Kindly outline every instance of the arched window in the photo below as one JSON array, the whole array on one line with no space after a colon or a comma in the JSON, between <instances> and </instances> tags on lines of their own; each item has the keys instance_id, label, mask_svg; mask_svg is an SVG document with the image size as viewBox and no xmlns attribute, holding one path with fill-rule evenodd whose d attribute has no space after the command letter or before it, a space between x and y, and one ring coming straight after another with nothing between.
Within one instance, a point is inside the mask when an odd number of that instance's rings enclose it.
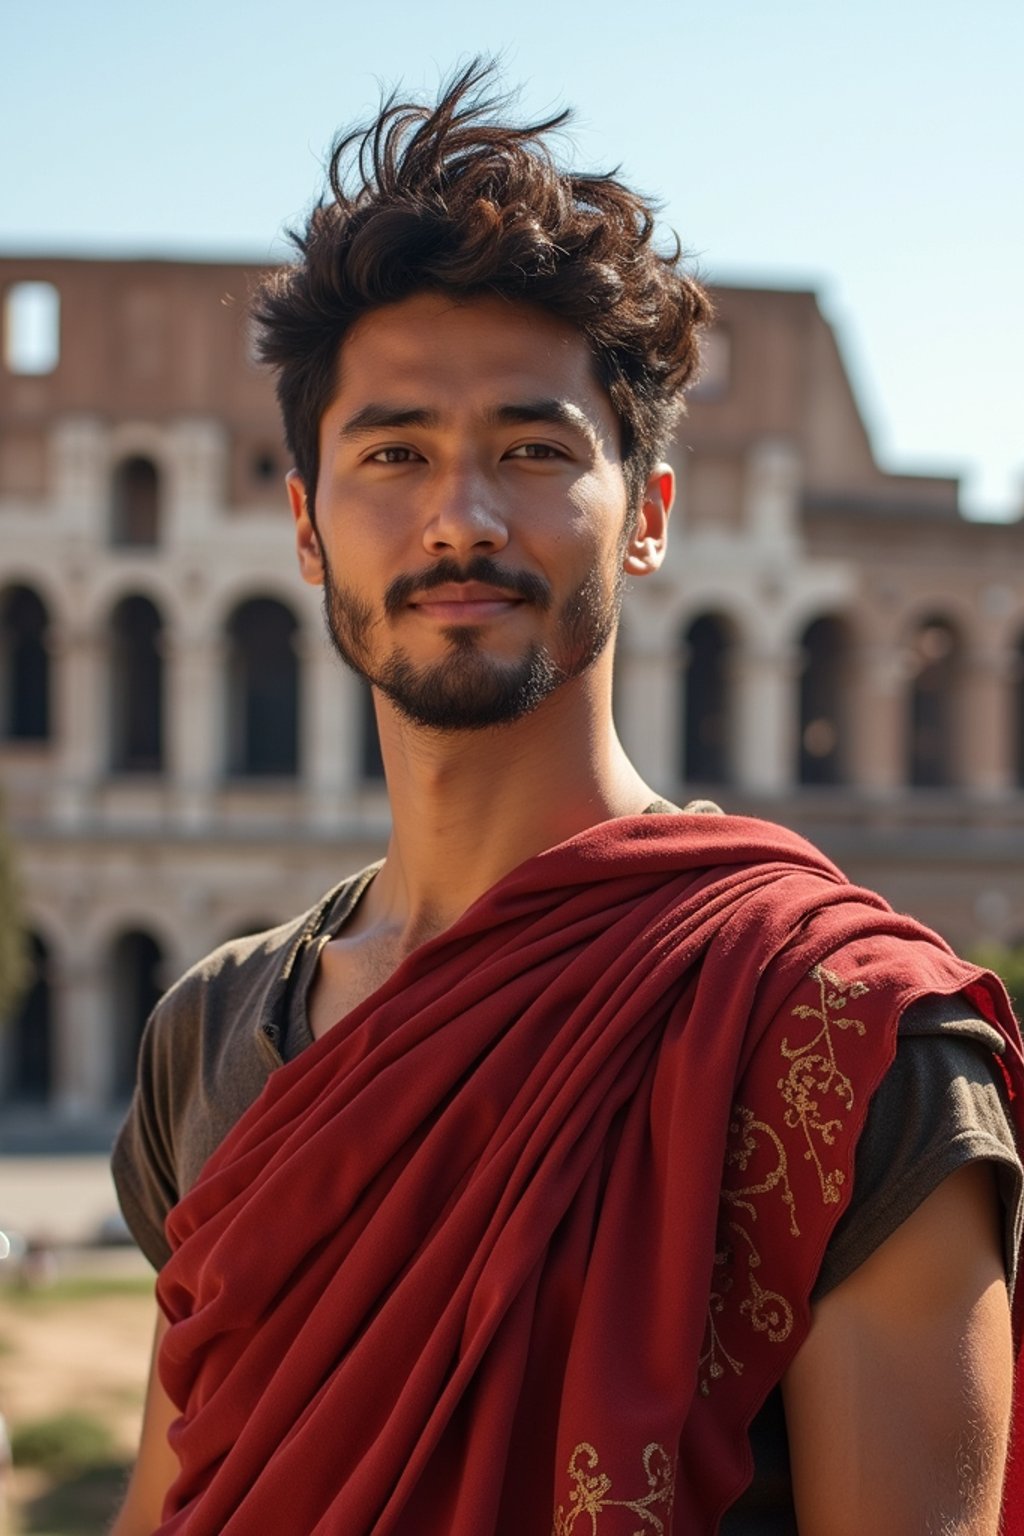
<instances>
[{"instance_id":1,"label":"arched window","mask_svg":"<svg viewBox=\"0 0 1024 1536\"><path fill-rule=\"evenodd\" d=\"M49 661L46 644L48 614L43 602L31 588L17 586L9 589L0 599L0 739L23 741L48 739L50 732L49 692Z\"/></svg>"},{"instance_id":2,"label":"arched window","mask_svg":"<svg viewBox=\"0 0 1024 1536\"><path fill-rule=\"evenodd\" d=\"M360 698L360 778L367 783L383 783L385 775L376 714L372 692L368 684L360 680L359 688Z\"/></svg>"},{"instance_id":3,"label":"arched window","mask_svg":"<svg viewBox=\"0 0 1024 1536\"><path fill-rule=\"evenodd\" d=\"M228 767L231 774L244 777L293 776L298 772L298 663L296 651L297 621L288 607L269 598L254 598L237 607L228 622L228 684L229 704Z\"/></svg>"},{"instance_id":4,"label":"arched window","mask_svg":"<svg viewBox=\"0 0 1024 1536\"><path fill-rule=\"evenodd\" d=\"M909 749L908 778L910 785L917 788L936 788L954 786L957 781L957 696L960 666L960 646L956 631L945 618L933 617L922 622L910 641L910 684L908 702Z\"/></svg>"},{"instance_id":5,"label":"arched window","mask_svg":"<svg viewBox=\"0 0 1024 1536\"><path fill-rule=\"evenodd\" d=\"M146 931L133 930L122 933L113 944L111 952L111 995L114 1029L114 1094L119 1099L129 1098L134 1086L139 1045L144 1026L163 989L163 952L157 941Z\"/></svg>"},{"instance_id":6,"label":"arched window","mask_svg":"<svg viewBox=\"0 0 1024 1536\"><path fill-rule=\"evenodd\" d=\"M111 525L111 541L115 546L154 547L159 543L160 502L160 475L152 459L141 456L132 456L122 461L115 469L112 490Z\"/></svg>"},{"instance_id":7,"label":"arched window","mask_svg":"<svg viewBox=\"0 0 1024 1536\"><path fill-rule=\"evenodd\" d=\"M7 1097L14 1103L46 1103L52 1092L53 1029L48 947L39 935L31 932L28 936L29 971L26 988L7 1027L7 1069L4 1075L7 1087Z\"/></svg>"},{"instance_id":8,"label":"arched window","mask_svg":"<svg viewBox=\"0 0 1024 1536\"><path fill-rule=\"evenodd\" d=\"M844 783L846 775L844 713L848 648L846 630L841 620L824 616L808 625L801 638L800 649L798 780L802 785L831 785Z\"/></svg>"},{"instance_id":9,"label":"arched window","mask_svg":"<svg viewBox=\"0 0 1024 1536\"><path fill-rule=\"evenodd\" d=\"M157 773L163 768L163 682L162 621L154 604L146 597L134 596L123 599L114 610L111 621L110 672L111 767L118 773Z\"/></svg>"},{"instance_id":10,"label":"arched window","mask_svg":"<svg viewBox=\"0 0 1024 1536\"><path fill-rule=\"evenodd\" d=\"M684 638L683 778L688 782L711 784L727 784L731 776L731 736L732 714L730 663L732 639L729 623L718 615L699 616L687 628Z\"/></svg>"}]
</instances>

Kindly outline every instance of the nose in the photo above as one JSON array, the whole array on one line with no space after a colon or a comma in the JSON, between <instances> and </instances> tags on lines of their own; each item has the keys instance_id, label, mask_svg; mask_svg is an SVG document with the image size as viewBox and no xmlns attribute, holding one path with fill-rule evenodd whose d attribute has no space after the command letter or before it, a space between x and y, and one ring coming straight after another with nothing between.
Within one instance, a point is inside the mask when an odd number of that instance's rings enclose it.
<instances>
[{"instance_id":1,"label":"nose","mask_svg":"<svg viewBox=\"0 0 1024 1536\"><path fill-rule=\"evenodd\" d=\"M487 475L473 467L462 465L436 477L423 533L424 546L429 554L463 557L476 553L493 552L507 547L509 535L506 519L499 503L496 489Z\"/></svg>"}]
</instances>

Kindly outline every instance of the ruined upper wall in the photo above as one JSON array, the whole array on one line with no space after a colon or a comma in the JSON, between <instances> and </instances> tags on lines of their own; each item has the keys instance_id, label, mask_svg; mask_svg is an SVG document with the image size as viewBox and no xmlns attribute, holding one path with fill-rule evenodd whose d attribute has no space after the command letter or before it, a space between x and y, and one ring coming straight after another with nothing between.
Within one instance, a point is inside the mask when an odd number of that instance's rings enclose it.
<instances>
[{"instance_id":1,"label":"ruined upper wall","mask_svg":"<svg viewBox=\"0 0 1024 1536\"><path fill-rule=\"evenodd\" d=\"M954 477L888 474L879 467L834 332L821 311L816 295L808 291L720 286L713 289L718 318L709 350L709 374L690 399L688 415L678 434L681 443L724 460L742 461L754 441L777 440L795 449L801 463L803 497L808 506L827 506L834 502L908 506L950 515L958 510L958 482Z\"/></svg>"},{"instance_id":2,"label":"ruined upper wall","mask_svg":"<svg viewBox=\"0 0 1024 1536\"><path fill-rule=\"evenodd\" d=\"M234 263L25 257L0 258L0 301L20 282L52 283L60 300L60 356L53 372L18 377L0 365L0 493L29 496L45 494L47 431L55 417L83 414L109 421L213 418L232 443L231 504L280 495L280 475L287 466L270 378L253 361L245 305L262 268ZM709 507L738 507L743 468L755 445L778 442L794 453L801 466L801 493L806 506L902 505L956 515L958 490L955 478L885 475L878 466L834 335L811 292L725 286L714 289L718 318L710 341L706 377L693 394L678 442L703 460Z\"/></svg>"}]
</instances>

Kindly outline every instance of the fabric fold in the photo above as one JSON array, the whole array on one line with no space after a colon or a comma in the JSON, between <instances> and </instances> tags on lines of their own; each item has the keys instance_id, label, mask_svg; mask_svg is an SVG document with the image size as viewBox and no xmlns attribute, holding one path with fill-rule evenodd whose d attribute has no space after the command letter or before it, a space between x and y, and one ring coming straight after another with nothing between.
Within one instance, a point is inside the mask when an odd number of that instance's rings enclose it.
<instances>
[{"instance_id":1,"label":"fabric fold","mask_svg":"<svg viewBox=\"0 0 1024 1536\"><path fill-rule=\"evenodd\" d=\"M173 1252L157 1287L170 1326L159 1361L162 1383L181 1412L171 1434L182 1468L165 1507L162 1535L233 1536L279 1529L330 1536L451 1536L535 1532L709 1532L750 1475L746 1427L807 1334L810 1293L828 1237L849 1198L854 1149L871 1094L893 1057L898 1014L919 995L965 991L1004 1041L1002 1061L1017 1095L1024 1083L1020 1037L999 983L955 958L940 939L848 883L834 866L794 834L746 818L660 815L608 822L519 866L330 1032L274 1074L166 1224Z\"/></svg>"}]
</instances>

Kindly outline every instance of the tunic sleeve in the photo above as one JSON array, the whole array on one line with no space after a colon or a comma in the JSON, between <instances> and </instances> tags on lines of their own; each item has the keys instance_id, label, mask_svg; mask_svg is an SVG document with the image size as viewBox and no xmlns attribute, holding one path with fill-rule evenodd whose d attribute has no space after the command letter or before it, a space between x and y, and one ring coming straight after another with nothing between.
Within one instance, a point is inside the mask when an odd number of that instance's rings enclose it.
<instances>
[{"instance_id":1,"label":"tunic sleeve","mask_svg":"<svg viewBox=\"0 0 1024 1536\"><path fill-rule=\"evenodd\" d=\"M158 1270L170 1256L170 1248L163 1230L167 1214L179 1198L174 1162L173 1105L174 1096L166 1079L160 1037L170 1022L164 1019L167 998L154 1011L147 1024L141 1044L136 1085L128 1112L115 1141L111 1163L113 1179L124 1218L141 1251Z\"/></svg>"},{"instance_id":2,"label":"tunic sleeve","mask_svg":"<svg viewBox=\"0 0 1024 1536\"><path fill-rule=\"evenodd\" d=\"M857 1150L851 1202L832 1235L814 1291L817 1300L844 1280L902 1224L951 1172L981 1158L993 1164L1000 1190L1007 1275L1012 1292L1020 1245L1024 1175L1007 1109L1004 1083L995 1055L1000 1043L993 1029L973 1016L965 999L924 998L901 1017L896 1058L874 1096Z\"/></svg>"}]
</instances>

